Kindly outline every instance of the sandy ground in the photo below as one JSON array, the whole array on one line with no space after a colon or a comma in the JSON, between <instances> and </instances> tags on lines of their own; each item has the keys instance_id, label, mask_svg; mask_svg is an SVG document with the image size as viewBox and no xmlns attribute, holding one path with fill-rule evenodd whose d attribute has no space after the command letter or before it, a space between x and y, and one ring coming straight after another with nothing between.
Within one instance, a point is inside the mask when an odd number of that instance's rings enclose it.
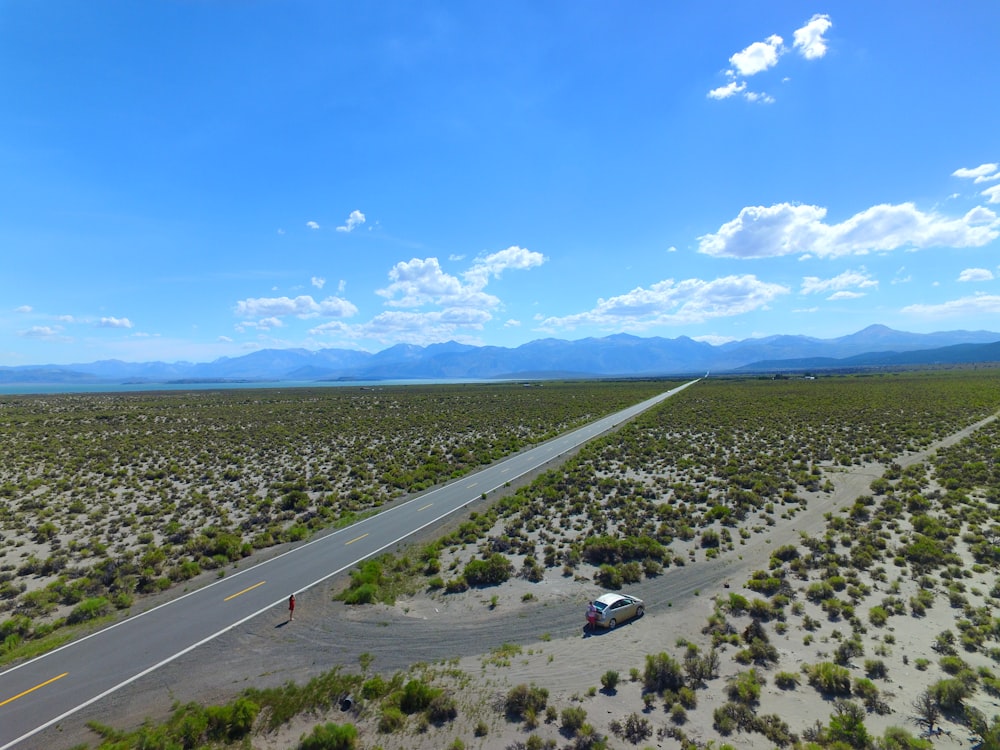
<instances>
[{"instance_id":1,"label":"sandy ground","mask_svg":"<svg viewBox=\"0 0 1000 750\"><path fill-rule=\"evenodd\" d=\"M540 584L514 579L503 586L451 595L417 595L388 606L345 607L330 596L344 581L301 593L294 623L284 625L285 611L257 618L37 736L25 746L54 750L97 741L85 724L93 719L122 729L165 717L175 702L225 703L245 688L304 681L336 666L358 673L362 653L374 657L369 671L384 674L412 670L451 690L460 708L457 720L443 726L383 735L376 730L377 713L357 701L350 713L335 706L321 714L301 717L275 733L254 738L254 748L295 748L301 736L323 721L357 723L363 748L445 748L459 737L465 748L506 748L535 734L564 746L569 742L555 721L529 728L504 717L500 703L511 687L523 683L544 687L557 710L580 705L597 731L610 735L610 723L635 713L648 720L654 732L640 747L680 747L679 741L661 734L675 724L660 701L644 711L640 682L629 678L632 670L642 671L646 656L666 651L680 660L685 639L707 651L710 638L701 632L714 608L714 597L736 591L752 599L757 594L742 587L752 571L765 568L773 548L798 542L800 534L821 535L826 525L824 515L852 503L883 470L871 464L829 473L834 492L810 494L806 510L779 520L766 537L758 535L715 559L673 568L627 589L647 601L647 616L611 631L589 635L582 630L585 604L600 592L591 581L564 577L553 569ZM875 681L894 713L868 716L865 724L874 735L895 724L916 733L911 704L922 689L942 676L930 645L933 635L951 626L960 615L941 596L925 618L894 616L886 628L868 628L863 659L878 654L888 667L888 679ZM822 623L809 644L797 617L790 618L785 633L767 628L781 661L763 672L767 679L757 713L780 715L797 734L818 720L827 723L834 707L804 680L796 689L783 690L772 684L775 671L798 672L802 665L827 660L837 644L836 631L850 635L849 623L829 623L818 607L805 610ZM724 738L712 728L712 711L723 702L725 679L747 668L734 661L732 649L721 653L720 677L697 693L698 703L678 726L690 739L754 749L774 747L763 735L737 733ZM969 747L968 730L946 722L933 747L943 750ZM921 460L942 445L954 443L973 427L923 451L897 459L904 466ZM1000 712L998 701L979 690L974 703L989 716ZM602 692L601 677L609 668L620 672L617 691ZM967 585L989 591L994 581L972 579ZM926 673L914 666L919 655L933 662ZM611 736L609 747L632 747L626 740ZM731 617L739 631L749 623L749 617ZM887 585L869 580L875 596ZM852 677L865 676L860 664L852 665ZM508 659L496 654L504 644L518 644L507 649ZM477 724L487 731L482 737L473 732ZM976 667L974 655L960 654Z\"/></svg>"}]
</instances>

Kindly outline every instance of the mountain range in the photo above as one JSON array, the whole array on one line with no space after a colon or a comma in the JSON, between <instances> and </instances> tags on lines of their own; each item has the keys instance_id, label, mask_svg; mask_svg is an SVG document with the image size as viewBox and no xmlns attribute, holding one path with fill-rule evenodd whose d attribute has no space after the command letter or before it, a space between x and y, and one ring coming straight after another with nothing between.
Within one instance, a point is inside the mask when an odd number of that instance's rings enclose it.
<instances>
[{"instance_id":1,"label":"mountain range","mask_svg":"<svg viewBox=\"0 0 1000 750\"><path fill-rule=\"evenodd\" d=\"M734 372L763 372L850 369L986 362L1000 362L1000 333L962 330L922 334L898 331L874 324L849 336L827 339L796 335L778 335L713 345L683 336L671 339L623 334L577 340L539 339L514 348L469 345L452 342L423 346L400 344L375 353L344 349L264 349L236 358L225 357L206 363L174 362L131 363L115 360L65 365L0 366L0 384L45 383L81 384L240 381L365 381L423 379L543 379L589 377L634 377Z\"/></svg>"}]
</instances>

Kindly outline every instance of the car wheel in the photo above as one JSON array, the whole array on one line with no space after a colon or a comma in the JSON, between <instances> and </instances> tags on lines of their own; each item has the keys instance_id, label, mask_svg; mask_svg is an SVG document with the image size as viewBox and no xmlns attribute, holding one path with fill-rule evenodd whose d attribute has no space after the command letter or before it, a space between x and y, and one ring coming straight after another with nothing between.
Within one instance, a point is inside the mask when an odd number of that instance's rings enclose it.
<instances>
[{"instance_id":1,"label":"car wheel","mask_svg":"<svg viewBox=\"0 0 1000 750\"><path fill-rule=\"evenodd\" d=\"M637 619L643 617L644 613L644 609L642 606L638 606L636 612L636 617Z\"/></svg>"},{"instance_id":2,"label":"car wheel","mask_svg":"<svg viewBox=\"0 0 1000 750\"><path fill-rule=\"evenodd\" d=\"M608 628L612 630L615 629L616 625L617 624L616 619L612 618L609 622L608 624Z\"/></svg>"}]
</instances>

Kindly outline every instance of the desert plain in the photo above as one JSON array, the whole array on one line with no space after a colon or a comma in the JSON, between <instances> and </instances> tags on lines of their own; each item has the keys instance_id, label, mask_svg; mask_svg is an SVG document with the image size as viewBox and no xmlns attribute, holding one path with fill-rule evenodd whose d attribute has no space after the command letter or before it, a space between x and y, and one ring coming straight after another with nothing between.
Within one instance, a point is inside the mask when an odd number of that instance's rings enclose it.
<instances>
[{"instance_id":1,"label":"desert plain","mask_svg":"<svg viewBox=\"0 0 1000 750\"><path fill-rule=\"evenodd\" d=\"M347 579L304 593L292 627L275 627L284 612L257 619L36 738L39 747L180 747L535 748L995 747L1000 699L997 565L1000 559L999 369L982 369L786 379L709 379L589 445L562 464L383 558L366 562ZM5 400L0 407L5 445L0 483L4 653L8 663L298 542L571 426L670 387L669 382L639 382L397 390L339 395L184 397L172 404L155 399ZM610 589L642 596L647 614L610 631L585 632L583 614L587 601ZM55 446L88 445L59 458Z\"/></svg>"}]
</instances>

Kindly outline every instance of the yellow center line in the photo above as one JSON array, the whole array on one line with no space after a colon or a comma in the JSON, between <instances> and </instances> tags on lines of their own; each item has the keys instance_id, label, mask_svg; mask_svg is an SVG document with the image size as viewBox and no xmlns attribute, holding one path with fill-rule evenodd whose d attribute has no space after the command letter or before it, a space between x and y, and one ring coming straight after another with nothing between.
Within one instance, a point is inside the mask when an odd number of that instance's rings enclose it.
<instances>
[{"instance_id":1,"label":"yellow center line","mask_svg":"<svg viewBox=\"0 0 1000 750\"><path fill-rule=\"evenodd\" d=\"M0 707L8 704L37 690L46 686L68 675L68 672L61 674L35 686L1 702L0 703Z\"/></svg>"},{"instance_id":2,"label":"yellow center line","mask_svg":"<svg viewBox=\"0 0 1000 750\"><path fill-rule=\"evenodd\" d=\"M265 584L267 581L262 581L260 582L240 591L225 598L224 601L228 601L235 598L256 588Z\"/></svg>"},{"instance_id":3,"label":"yellow center line","mask_svg":"<svg viewBox=\"0 0 1000 750\"><path fill-rule=\"evenodd\" d=\"M353 539L347 542L346 541L346 545L349 545L354 543L368 536L370 534L366 533L360 536Z\"/></svg>"},{"instance_id":4,"label":"yellow center line","mask_svg":"<svg viewBox=\"0 0 1000 750\"><path fill-rule=\"evenodd\" d=\"M432 506L433 504L434 503L429 503L425 505L419 508L418 507L418 512L428 508Z\"/></svg>"}]
</instances>

